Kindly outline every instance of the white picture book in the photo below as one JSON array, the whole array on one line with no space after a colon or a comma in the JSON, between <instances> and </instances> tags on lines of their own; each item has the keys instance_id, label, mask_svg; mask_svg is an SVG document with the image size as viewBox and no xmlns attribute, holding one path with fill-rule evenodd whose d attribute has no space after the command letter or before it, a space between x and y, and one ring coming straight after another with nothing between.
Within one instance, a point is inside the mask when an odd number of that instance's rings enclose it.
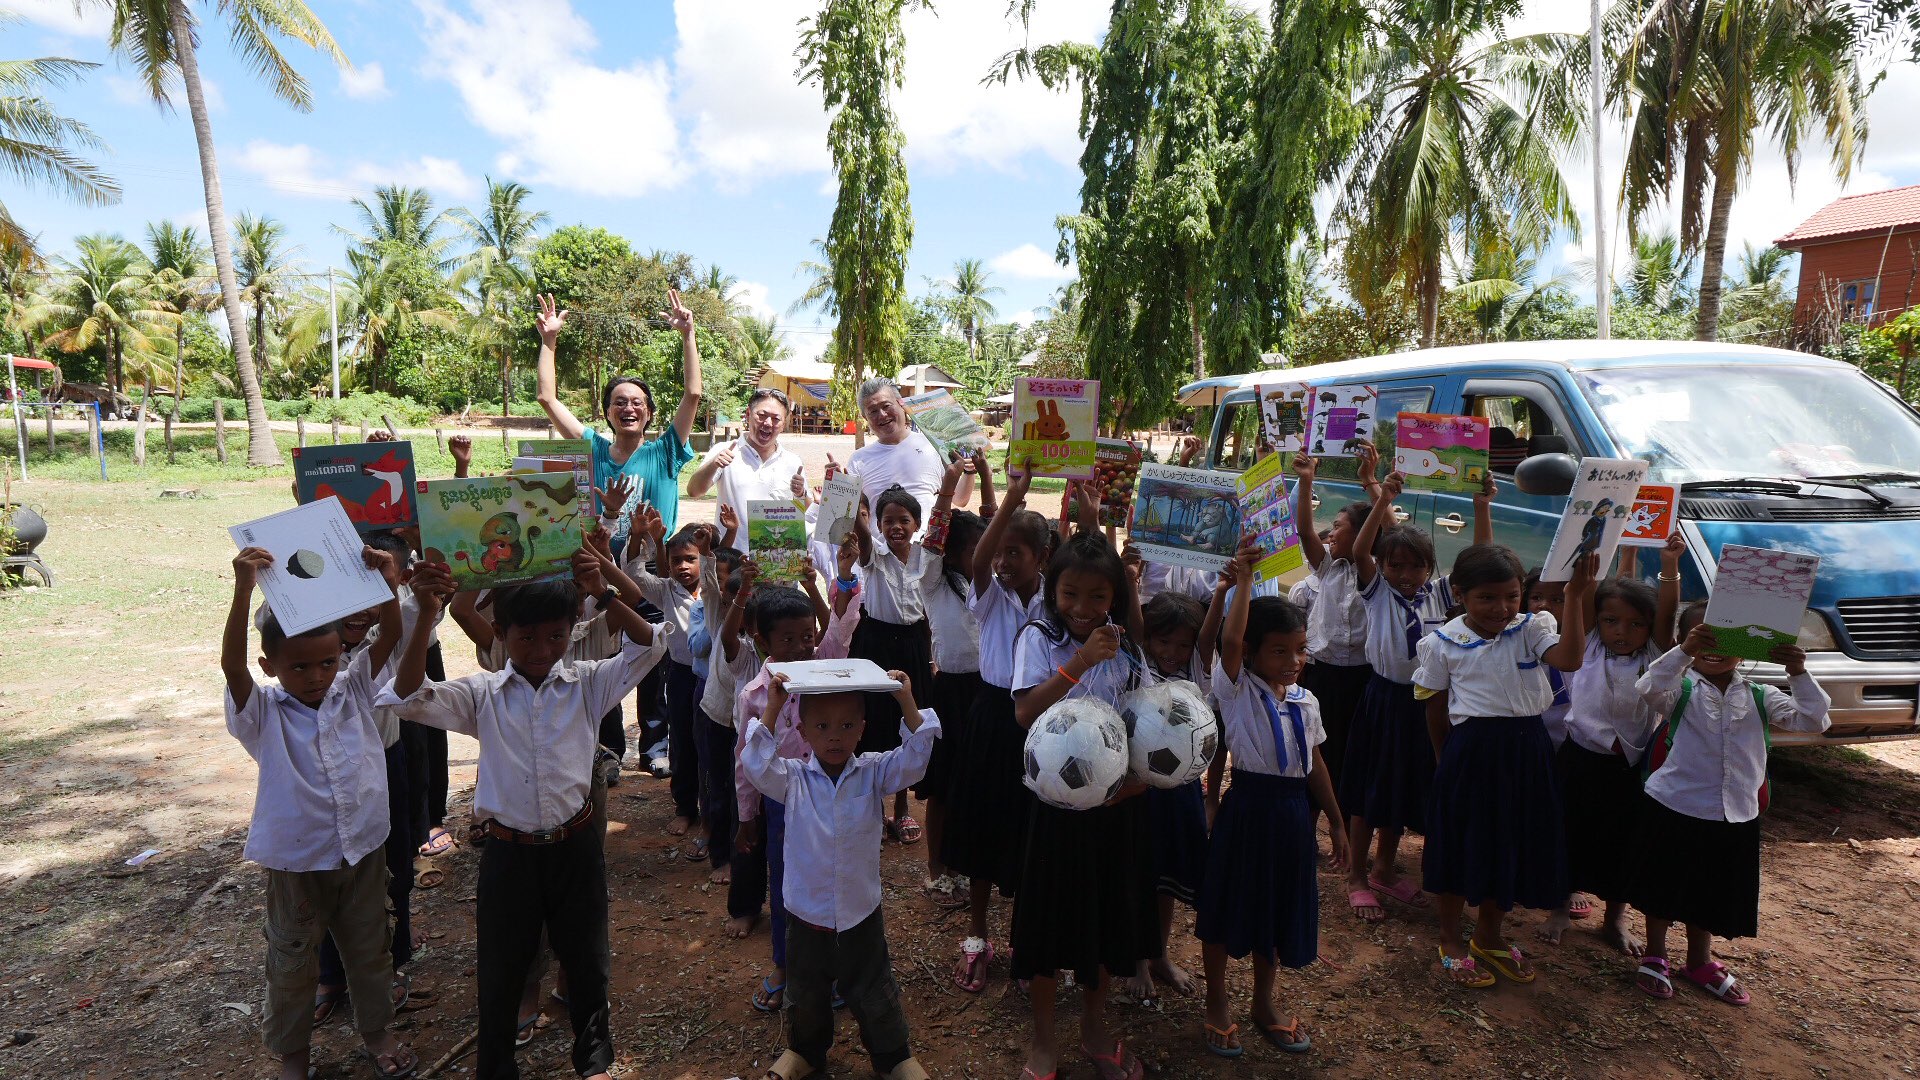
<instances>
[{"instance_id":1,"label":"white picture book","mask_svg":"<svg viewBox=\"0 0 1920 1080\"><path fill-rule=\"evenodd\" d=\"M1580 463L1570 495L1541 573L1541 581L1570 581L1574 567L1585 555L1598 554L1602 573L1611 564L1631 516L1631 512L1648 471L1648 462L1635 459L1584 458Z\"/></svg>"},{"instance_id":2,"label":"white picture book","mask_svg":"<svg viewBox=\"0 0 1920 1080\"><path fill-rule=\"evenodd\" d=\"M1704 622L1711 628L1722 653L1751 660L1764 660L1775 646L1794 644L1815 585L1820 559L1814 555L1725 543L1721 549Z\"/></svg>"},{"instance_id":3,"label":"white picture book","mask_svg":"<svg viewBox=\"0 0 1920 1080\"><path fill-rule=\"evenodd\" d=\"M862 490L858 476L843 470L838 472L823 485L814 528L814 541L837 547L853 530L857 522L858 505Z\"/></svg>"},{"instance_id":4,"label":"white picture book","mask_svg":"<svg viewBox=\"0 0 1920 1080\"><path fill-rule=\"evenodd\" d=\"M282 630L290 637L391 600L393 592L381 574L365 565L362 540L337 497L329 497L229 528L237 549L257 546L273 555L273 565L260 571L257 582Z\"/></svg>"},{"instance_id":5,"label":"white picture book","mask_svg":"<svg viewBox=\"0 0 1920 1080\"><path fill-rule=\"evenodd\" d=\"M1275 453L1292 454L1303 450L1307 444L1309 418L1312 411L1313 386L1300 382L1261 384L1257 389L1261 400L1262 442Z\"/></svg>"},{"instance_id":6,"label":"white picture book","mask_svg":"<svg viewBox=\"0 0 1920 1080\"><path fill-rule=\"evenodd\" d=\"M874 662L865 659L850 658L837 660L820 660L767 664L767 671L773 675L785 674L788 678L787 693L797 695L861 691L891 692L900 688L899 684Z\"/></svg>"}]
</instances>

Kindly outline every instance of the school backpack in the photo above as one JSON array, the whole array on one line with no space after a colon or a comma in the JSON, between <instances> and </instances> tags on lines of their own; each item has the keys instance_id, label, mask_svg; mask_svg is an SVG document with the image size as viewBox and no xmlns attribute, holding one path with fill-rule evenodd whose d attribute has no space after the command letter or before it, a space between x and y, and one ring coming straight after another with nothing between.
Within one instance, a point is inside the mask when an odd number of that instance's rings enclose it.
<instances>
[{"instance_id":1,"label":"school backpack","mask_svg":"<svg viewBox=\"0 0 1920 1080\"><path fill-rule=\"evenodd\" d=\"M1654 739L1642 761L1641 776L1643 784L1665 761L1672 748L1678 728L1691 696L1693 680L1683 678L1679 697L1660 735ZM1752 683L1748 685L1752 695L1756 714L1761 720L1764 744L1769 757L1771 749L1771 735L1765 707L1765 688L1762 684ZM1758 793L1758 809L1762 814L1767 810L1770 799L1770 766L1768 766Z\"/></svg>"}]
</instances>

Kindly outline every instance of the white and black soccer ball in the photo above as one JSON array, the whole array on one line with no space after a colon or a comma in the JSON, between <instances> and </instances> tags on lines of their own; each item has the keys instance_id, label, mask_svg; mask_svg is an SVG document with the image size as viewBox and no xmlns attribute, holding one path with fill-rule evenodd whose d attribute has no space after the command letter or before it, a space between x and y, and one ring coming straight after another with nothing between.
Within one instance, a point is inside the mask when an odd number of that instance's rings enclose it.
<instances>
[{"instance_id":1,"label":"white and black soccer ball","mask_svg":"<svg viewBox=\"0 0 1920 1080\"><path fill-rule=\"evenodd\" d=\"M1170 790L1202 778L1219 750L1220 737L1214 713L1201 691L1188 680L1171 680L1137 690L1123 701L1121 714L1129 742L1130 775L1154 787Z\"/></svg>"},{"instance_id":2,"label":"white and black soccer ball","mask_svg":"<svg viewBox=\"0 0 1920 1080\"><path fill-rule=\"evenodd\" d=\"M1047 709L1029 728L1024 749L1024 783L1043 802L1062 809L1081 810L1097 808L1116 795L1127 779L1128 759L1125 728L1118 712L1100 700L1083 697L1064 700Z\"/></svg>"}]
</instances>

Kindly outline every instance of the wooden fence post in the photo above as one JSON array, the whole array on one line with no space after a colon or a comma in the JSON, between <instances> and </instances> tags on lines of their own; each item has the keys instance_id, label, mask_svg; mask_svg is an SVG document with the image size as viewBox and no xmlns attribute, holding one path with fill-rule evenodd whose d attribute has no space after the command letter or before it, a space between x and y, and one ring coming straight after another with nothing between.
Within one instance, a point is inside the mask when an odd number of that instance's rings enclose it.
<instances>
[{"instance_id":1,"label":"wooden fence post","mask_svg":"<svg viewBox=\"0 0 1920 1080\"><path fill-rule=\"evenodd\" d=\"M44 422L44 430L48 456L51 461L55 451L54 418L55 408L50 404L43 410Z\"/></svg>"},{"instance_id":2,"label":"wooden fence post","mask_svg":"<svg viewBox=\"0 0 1920 1080\"><path fill-rule=\"evenodd\" d=\"M225 426L223 400L216 396L213 400L213 411L217 460L224 465L228 459L228 452L225 439Z\"/></svg>"},{"instance_id":3,"label":"wooden fence post","mask_svg":"<svg viewBox=\"0 0 1920 1080\"><path fill-rule=\"evenodd\" d=\"M333 445L340 445L340 423L336 416L330 423L331 439Z\"/></svg>"},{"instance_id":4,"label":"wooden fence post","mask_svg":"<svg viewBox=\"0 0 1920 1080\"><path fill-rule=\"evenodd\" d=\"M99 413L97 407L90 406L87 411L87 451L90 458L98 459L101 455Z\"/></svg>"},{"instance_id":5,"label":"wooden fence post","mask_svg":"<svg viewBox=\"0 0 1920 1080\"><path fill-rule=\"evenodd\" d=\"M305 444L306 437L304 416L296 415L296 446L303 448Z\"/></svg>"},{"instance_id":6,"label":"wooden fence post","mask_svg":"<svg viewBox=\"0 0 1920 1080\"><path fill-rule=\"evenodd\" d=\"M359 442L364 443L368 442L369 432L369 427L364 419L360 422L359 429Z\"/></svg>"},{"instance_id":7,"label":"wooden fence post","mask_svg":"<svg viewBox=\"0 0 1920 1080\"><path fill-rule=\"evenodd\" d=\"M436 440L440 450L446 452L446 441L443 429L435 428Z\"/></svg>"}]
</instances>

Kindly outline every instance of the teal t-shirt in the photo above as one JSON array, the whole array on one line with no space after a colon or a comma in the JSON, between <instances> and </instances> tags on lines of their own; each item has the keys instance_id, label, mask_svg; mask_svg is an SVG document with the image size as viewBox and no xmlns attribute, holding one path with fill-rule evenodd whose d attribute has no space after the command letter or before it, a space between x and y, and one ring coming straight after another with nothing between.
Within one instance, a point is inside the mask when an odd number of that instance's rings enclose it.
<instances>
[{"instance_id":1,"label":"teal t-shirt","mask_svg":"<svg viewBox=\"0 0 1920 1080\"><path fill-rule=\"evenodd\" d=\"M616 475L628 475L643 484L640 497L651 504L661 514L666 533L670 536L677 528L679 491L678 474L695 455L689 445L670 424L661 435L644 443L621 465L612 460L613 442L597 429L586 429L591 442L594 483L604 491ZM621 521L615 533L615 540L623 540L628 533L631 510L634 504L630 502L623 510Z\"/></svg>"}]
</instances>

